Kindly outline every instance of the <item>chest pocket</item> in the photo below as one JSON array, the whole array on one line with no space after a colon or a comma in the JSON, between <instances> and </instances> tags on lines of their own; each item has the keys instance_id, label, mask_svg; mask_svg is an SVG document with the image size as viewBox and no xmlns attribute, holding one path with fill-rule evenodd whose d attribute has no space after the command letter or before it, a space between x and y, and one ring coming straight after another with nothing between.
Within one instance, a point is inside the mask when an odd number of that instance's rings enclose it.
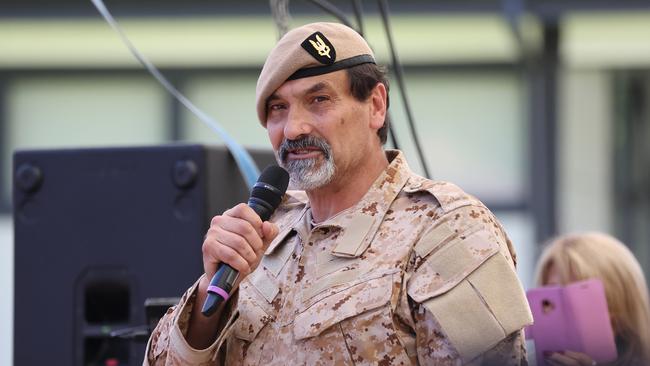
<instances>
[{"instance_id":1,"label":"chest pocket","mask_svg":"<svg viewBox=\"0 0 650 366\"><path fill-rule=\"evenodd\" d=\"M328 344L327 349L319 356L323 359L337 360L331 363L363 365L377 365L390 359L392 364L412 364L404 346L397 333L393 320L393 311L396 304L402 277L399 269L391 269L387 271L358 276L346 284L342 284L331 287L302 303L304 308L297 314L294 323L294 337L304 349L318 349L324 344Z\"/></svg>"},{"instance_id":2,"label":"chest pocket","mask_svg":"<svg viewBox=\"0 0 650 366\"><path fill-rule=\"evenodd\" d=\"M381 307L390 303L394 279L399 276L398 270L392 270L387 272L372 274L368 276L359 277L347 283L338 285L322 291L318 294L302 300L302 305L294 321L294 335L297 340L302 340L317 336L329 328L345 320Z\"/></svg>"},{"instance_id":3,"label":"chest pocket","mask_svg":"<svg viewBox=\"0 0 650 366\"><path fill-rule=\"evenodd\" d=\"M239 319L235 322L233 332L234 336L245 341L252 342L266 325L275 320L277 311L272 308L272 304L280 292L280 288L272 276L277 276L289 258L297 242L285 242L293 231L289 228L280 233L272 243L263 260L261 265L241 283L239 300L237 305L240 315Z\"/></svg>"},{"instance_id":4,"label":"chest pocket","mask_svg":"<svg viewBox=\"0 0 650 366\"><path fill-rule=\"evenodd\" d=\"M274 317L268 313L249 296L250 287L242 285L240 289L240 294L237 306L240 315L233 325L233 335L237 338L249 342L253 341L264 327L272 321Z\"/></svg>"}]
</instances>

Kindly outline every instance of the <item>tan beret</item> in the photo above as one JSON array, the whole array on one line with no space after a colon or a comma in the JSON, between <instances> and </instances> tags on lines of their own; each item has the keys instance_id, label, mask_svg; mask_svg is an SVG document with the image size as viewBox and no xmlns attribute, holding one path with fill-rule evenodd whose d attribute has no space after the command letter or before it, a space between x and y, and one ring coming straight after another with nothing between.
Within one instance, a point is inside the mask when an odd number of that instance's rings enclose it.
<instances>
[{"instance_id":1,"label":"tan beret","mask_svg":"<svg viewBox=\"0 0 650 366\"><path fill-rule=\"evenodd\" d=\"M286 81L329 73L364 63L375 63L373 53L366 41L353 29L338 23L321 23L308 24L291 30L282 37L271 51L265 62L257 83L256 92L256 105L259 121L266 126L266 99Z\"/></svg>"}]
</instances>

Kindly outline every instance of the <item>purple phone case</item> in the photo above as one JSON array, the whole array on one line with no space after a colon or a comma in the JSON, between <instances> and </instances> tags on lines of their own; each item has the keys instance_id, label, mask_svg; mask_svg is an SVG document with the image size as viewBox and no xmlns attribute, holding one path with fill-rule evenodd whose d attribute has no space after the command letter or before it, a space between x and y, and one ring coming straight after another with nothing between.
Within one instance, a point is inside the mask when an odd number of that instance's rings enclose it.
<instances>
[{"instance_id":1,"label":"purple phone case","mask_svg":"<svg viewBox=\"0 0 650 366\"><path fill-rule=\"evenodd\" d=\"M617 358L617 353L603 286L600 280L592 279L571 284L564 287L560 286L543 287L529 290L527 296L535 323L526 329L527 338L532 338L535 343L537 366L547 365L544 359L544 351L554 352L567 350L585 353L598 363L610 362Z\"/></svg>"}]
</instances>

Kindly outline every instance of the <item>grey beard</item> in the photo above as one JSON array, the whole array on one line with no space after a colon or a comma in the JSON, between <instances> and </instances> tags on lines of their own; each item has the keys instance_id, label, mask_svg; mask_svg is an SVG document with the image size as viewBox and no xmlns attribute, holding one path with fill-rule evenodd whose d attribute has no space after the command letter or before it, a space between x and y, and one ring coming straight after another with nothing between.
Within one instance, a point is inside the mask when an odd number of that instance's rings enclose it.
<instances>
[{"instance_id":1,"label":"grey beard","mask_svg":"<svg viewBox=\"0 0 650 366\"><path fill-rule=\"evenodd\" d=\"M336 170L330 147L325 140L312 136L307 136L297 140L284 140L278 151L276 158L279 164L289 172L290 176L290 188L300 190L312 190L326 185L331 182ZM319 158L292 160L288 161L287 157L289 150L303 148L308 147L318 147L322 152L323 161L319 161Z\"/></svg>"},{"instance_id":2,"label":"grey beard","mask_svg":"<svg viewBox=\"0 0 650 366\"><path fill-rule=\"evenodd\" d=\"M324 161L320 162L316 159L303 159L299 160L291 161L287 164L283 166L290 174L290 187L293 189L303 190L307 191L322 187L329 183L332 179L335 171L335 167L331 159L324 159Z\"/></svg>"}]
</instances>

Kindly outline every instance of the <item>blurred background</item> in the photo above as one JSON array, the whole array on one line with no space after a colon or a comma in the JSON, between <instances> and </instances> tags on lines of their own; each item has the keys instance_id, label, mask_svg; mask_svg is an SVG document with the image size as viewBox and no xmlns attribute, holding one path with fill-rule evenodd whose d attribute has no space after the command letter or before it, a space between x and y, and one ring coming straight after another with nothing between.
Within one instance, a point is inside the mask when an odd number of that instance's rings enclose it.
<instances>
[{"instance_id":1,"label":"blurred background","mask_svg":"<svg viewBox=\"0 0 650 366\"><path fill-rule=\"evenodd\" d=\"M532 287L534 263L544 242L555 234L596 229L617 236L632 249L648 274L650 263L650 2L643 0L531 0L527 1L455 0L404 0L390 2L392 31L425 161L435 179L452 181L484 201L504 224L518 252L520 276L526 287ZM0 365L12 364L13 295L14 289L12 202L12 154L16 149L151 145L185 142L219 145L223 142L163 89L133 57L89 1L5 0L0 9ZM269 149L265 130L258 124L254 108L255 83L265 57L279 35L268 1L238 0L135 1L109 0L105 2L134 44L192 101L217 120L245 147ZM375 1L360 1L364 34L382 64L391 65L387 39ZM391 109L397 140L415 172L423 172L407 122L397 83L392 83ZM291 27L314 21L339 21L312 1L290 1ZM354 20L353 1L330 1Z\"/></svg>"}]
</instances>

